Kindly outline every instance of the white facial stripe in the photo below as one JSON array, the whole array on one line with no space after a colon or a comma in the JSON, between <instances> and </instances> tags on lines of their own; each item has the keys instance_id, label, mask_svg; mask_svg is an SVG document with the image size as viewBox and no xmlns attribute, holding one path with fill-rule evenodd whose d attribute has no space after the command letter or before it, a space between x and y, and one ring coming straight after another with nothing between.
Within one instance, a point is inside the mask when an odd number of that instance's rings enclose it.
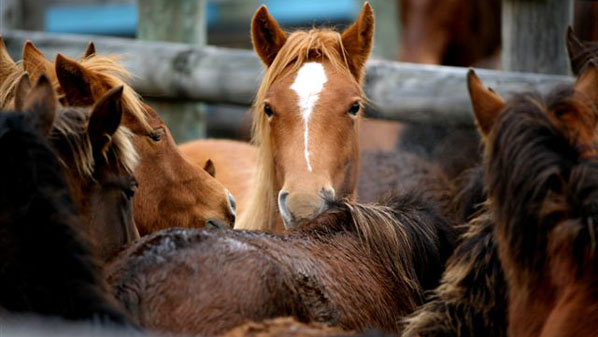
<instances>
[{"instance_id":1,"label":"white facial stripe","mask_svg":"<svg viewBox=\"0 0 598 337\"><path fill-rule=\"evenodd\" d=\"M307 165L307 168L311 173L312 169L310 162L309 143L309 120L323 87L327 80L327 77L323 65L315 62L310 62L304 64L299 70L295 80L290 88L296 92L299 97L299 109L305 125L304 136L304 153Z\"/></svg>"}]
</instances>

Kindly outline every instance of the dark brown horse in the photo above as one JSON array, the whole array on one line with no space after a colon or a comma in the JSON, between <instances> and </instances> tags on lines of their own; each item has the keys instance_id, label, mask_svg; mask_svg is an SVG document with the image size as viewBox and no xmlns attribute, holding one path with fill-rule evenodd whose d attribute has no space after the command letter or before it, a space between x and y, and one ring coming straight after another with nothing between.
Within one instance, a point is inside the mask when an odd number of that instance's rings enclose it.
<instances>
[{"instance_id":1,"label":"dark brown horse","mask_svg":"<svg viewBox=\"0 0 598 337\"><path fill-rule=\"evenodd\" d=\"M330 209L298 229L282 234L248 232L174 229L160 232L143 238L125 250L107 269L107 278L116 296L140 325L149 329L169 332L211 335L222 333L248 320L259 321L280 316L292 316L302 322L320 322L351 330L362 330L373 327L392 332L399 331L401 317L413 311L423 300L423 292L436 286L446 258L452 250L453 234L446 220L414 193L391 199L384 205L361 205L348 202L330 202Z\"/></svg>"},{"instance_id":2,"label":"dark brown horse","mask_svg":"<svg viewBox=\"0 0 598 337\"><path fill-rule=\"evenodd\" d=\"M27 90L28 81L25 76L19 83L15 101L28 120L43 134L47 136L63 167L71 196L81 215L83 231L93 242L98 257L104 260L118 252L123 245L137 239L139 235L135 227L132 209L132 198L136 188L136 183L132 173L136 164L137 156L130 141L128 131L120 128L122 109L120 102L122 87L112 89L91 108L66 108L59 106L53 87L43 74L31 89Z\"/></svg>"},{"instance_id":3,"label":"dark brown horse","mask_svg":"<svg viewBox=\"0 0 598 337\"><path fill-rule=\"evenodd\" d=\"M6 312L19 313L31 313L50 316L58 316L70 320L89 320L122 324L129 322L122 310L108 293L88 244L80 232L81 220L72 200L63 174L64 168L45 138L38 131L41 123L31 123L38 121L35 116L43 116L52 112L32 111L33 116L4 112L0 112L0 155L2 163L0 170L0 311L5 318ZM0 321L4 333L4 323ZM36 105L36 109L44 106Z\"/></svg>"}]
</instances>

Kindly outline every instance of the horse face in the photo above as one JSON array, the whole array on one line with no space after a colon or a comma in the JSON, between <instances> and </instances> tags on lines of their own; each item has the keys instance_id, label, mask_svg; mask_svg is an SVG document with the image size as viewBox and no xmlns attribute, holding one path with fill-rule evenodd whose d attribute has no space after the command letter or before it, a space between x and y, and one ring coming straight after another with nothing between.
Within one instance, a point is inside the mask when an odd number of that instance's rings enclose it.
<instances>
[{"instance_id":1,"label":"horse face","mask_svg":"<svg viewBox=\"0 0 598 337\"><path fill-rule=\"evenodd\" d=\"M279 211L287 228L294 227L303 220L310 219L327 208L326 203L327 198L351 196L356 184L358 156L358 126L361 103L360 89L356 83L350 79L348 74L338 72L326 61L304 63L295 73L286 74L273 84L264 101L264 112L267 116L270 129L270 141L272 148Z\"/></svg>"},{"instance_id":2,"label":"horse face","mask_svg":"<svg viewBox=\"0 0 598 337\"><path fill-rule=\"evenodd\" d=\"M165 123L150 106L144 105L151 129L148 131L140 125L138 119L126 114L123 120L123 124L130 128L133 133L132 142L139 155L139 163L134 173L139 183L139 190L134 200L135 218L141 234L145 234L173 225L184 227L209 227L232 228L235 220L236 210L234 197L219 181L214 178L215 171L213 166L208 166L204 168L197 166L183 157Z\"/></svg>"}]
</instances>

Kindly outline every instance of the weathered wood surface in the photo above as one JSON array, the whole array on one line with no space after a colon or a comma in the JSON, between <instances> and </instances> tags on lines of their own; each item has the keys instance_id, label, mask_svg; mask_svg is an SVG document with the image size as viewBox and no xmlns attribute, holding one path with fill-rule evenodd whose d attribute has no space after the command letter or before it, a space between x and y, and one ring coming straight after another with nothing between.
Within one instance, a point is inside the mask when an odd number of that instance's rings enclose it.
<instances>
[{"instance_id":1,"label":"weathered wood surface","mask_svg":"<svg viewBox=\"0 0 598 337\"><path fill-rule=\"evenodd\" d=\"M206 0L138 0L139 19L137 33L137 39L144 41L156 41L185 43L195 46L205 46L207 41ZM201 104L194 102L189 102L156 100L147 102L158 110L170 129L176 141L181 142L199 138L205 138L206 132L205 114Z\"/></svg>"},{"instance_id":2,"label":"weathered wood surface","mask_svg":"<svg viewBox=\"0 0 598 337\"><path fill-rule=\"evenodd\" d=\"M567 26L571 25L573 14L573 0L502 0L502 68L511 71L522 71L549 74L569 74L569 63L566 51L566 32Z\"/></svg>"},{"instance_id":3,"label":"weathered wood surface","mask_svg":"<svg viewBox=\"0 0 598 337\"><path fill-rule=\"evenodd\" d=\"M263 67L252 51L212 47L194 47L182 44L145 42L128 39L48 34L22 31L7 31L4 36L12 56L19 59L22 46L26 39L30 39L50 57L59 52L75 57L81 55L89 40L94 40L100 53L114 53L127 55L123 62L135 76L133 87L144 95L173 99L194 100L213 103L249 105L257 91L263 72ZM368 63L365 91L371 103L371 113L377 118L425 123L472 124L471 108L465 82L466 68L422 65L373 60ZM573 79L567 76L505 72L481 69L476 71L483 81L503 95L524 90L535 90L546 92L556 84L567 82L571 83Z\"/></svg>"}]
</instances>

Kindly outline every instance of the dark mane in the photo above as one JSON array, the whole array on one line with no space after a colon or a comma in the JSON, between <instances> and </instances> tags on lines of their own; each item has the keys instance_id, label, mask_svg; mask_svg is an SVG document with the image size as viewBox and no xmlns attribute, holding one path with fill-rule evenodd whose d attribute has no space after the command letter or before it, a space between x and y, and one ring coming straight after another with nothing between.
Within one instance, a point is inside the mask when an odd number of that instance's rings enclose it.
<instances>
[{"instance_id":1,"label":"dark mane","mask_svg":"<svg viewBox=\"0 0 598 337\"><path fill-rule=\"evenodd\" d=\"M578 149L565 138L563 131L556 127L549 118L547 111L562 103L568 105L572 89L567 88L556 91L543 101L537 94L516 95L507 105L496 121L488 140L485 155L485 179L494 212L493 216L498 224L496 233L506 241L505 252L519 268L528 271L541 269L545 265L548 232L564 217L568 207L562 195L571 170L578 160L579 154ZM521 276L518 272L517 278L534 277L533 273Z\"/></svg>"},{"instance_id":2,"label":"dark mane","mask_svg":"<svg viewBox=\"0 0 598 337\"><path fill-rule=\"evenodd\" d=\"M32 312L44 315L54 315L73 320L96 319L123 323L127 320L110 298L105 295L106 289L99 273L99 267L92 257L86 241L75 229L80 220L71 200L58 160L44 139L32 130L26 123L22 114L2 112L0 116L0 152L4 161L0 168L0 242L0 307L12 312Z\"/></svg>"}]
</instances>

